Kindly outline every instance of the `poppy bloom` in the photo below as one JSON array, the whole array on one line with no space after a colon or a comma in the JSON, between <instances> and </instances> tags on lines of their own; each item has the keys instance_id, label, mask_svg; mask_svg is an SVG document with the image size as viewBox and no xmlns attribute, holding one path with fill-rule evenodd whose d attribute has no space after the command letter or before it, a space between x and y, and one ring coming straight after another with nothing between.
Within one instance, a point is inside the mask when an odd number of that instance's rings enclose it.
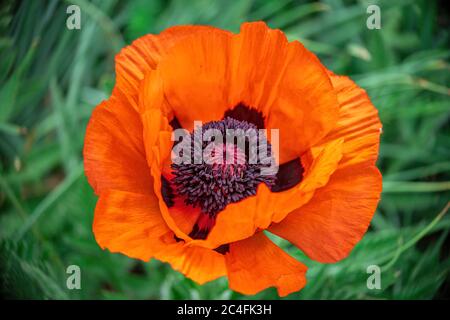
<instances>
[{"instance_id":1,"label":"poppy bloom","mask_svg":"<svg viewBox=\"0 0 450 320\"><path fill-rule=\"evenodd\" d=\"M87 128L84 151L85 171L90 184L99 198L95 211L93 229L98 244L103 248L145 261L155 258L168 264L199 284L224 276L228 277L230 288L244 294L254 294L269 287L276 287L281 297L299 290L306 284L306 266L286 253L269 239L264 230L289 241L312 259L325 263L336 262L346 257L366 231L379 201L381 190L381 176L376 166L381 128L377 111L364 91L348 78L328 71L313 54L297 41L289 42L281 31L269 29L263 22L243 23L239 34L205 26L179 26L170 28L158 35L147 35L135 41L116 56L116 84L110 98L96 107ZM236 157L242 160L240 164L228 163L174 164L171 157L174 146L173 131L182 128L191 134L196 132L195 121L201 121L206 128L214 128L223 133L228 129L278 129L277 172L272 175L261 175L262 165L249 163L247 152L238 149ZM237 149L227 142L220 145L223 150ZM275 145L269 133L265 138L269 147Z\"/></svg>"}]
</instances>

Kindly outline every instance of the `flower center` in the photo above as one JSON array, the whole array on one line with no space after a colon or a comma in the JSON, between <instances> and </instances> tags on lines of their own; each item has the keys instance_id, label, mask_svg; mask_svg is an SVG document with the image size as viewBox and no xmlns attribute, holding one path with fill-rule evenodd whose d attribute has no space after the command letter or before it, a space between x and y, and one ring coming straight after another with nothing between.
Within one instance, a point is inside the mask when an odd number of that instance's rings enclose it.
<instances>
[{"instance_id":1,"label":"flower center","mask_svg":"<svg viewBox=\"0 0 450 320\"><path fill-rule=\"evenodd\" d=\"M222 179L228 180L238 176L242 176L244 172L247 167L246 162L245 152L239 148L236 144L232 143L224 143L221 142L212 144L211 152L206 153L203 157L204 161L210 165L210 171L215 179Z\"/></svg>"},{"instance_id":2,"label":"flower center","mask_svg":"<svg viewBox=\"0 0 450 320\"><path fill-rule=\"evenodd\" d=\"M272 163L271 147L262 130L258 130L257 125L228 117L223 120L210 122L199 128L195 128L191 134L191 159L190 163L172 164L174 177L172 182L176 188L176 196L183 196L186 204L200 207L203 215L202 219L205 228L210 227L214 222L216 215L225 208L228 204L237 202L245 198L256 194L257 187L261 183L265 183L269 188L275 184L275 174L268 173L262 169L270 167ZM192 230L197 238L203 238L207 235L199 234L199 230ZM195 138L199 136L203 137L199 143ZM202 161L198 161L200 155ZM196 229L201 229L201 225Z\"/></svg>"}]
</instances>

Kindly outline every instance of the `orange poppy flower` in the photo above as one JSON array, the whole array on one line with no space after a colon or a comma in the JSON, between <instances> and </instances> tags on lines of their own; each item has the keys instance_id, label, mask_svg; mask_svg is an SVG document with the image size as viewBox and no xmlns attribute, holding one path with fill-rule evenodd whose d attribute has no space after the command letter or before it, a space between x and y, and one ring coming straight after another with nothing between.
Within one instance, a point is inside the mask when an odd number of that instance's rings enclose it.
<instances>
[{"instance_id":1,"label":"orange poppy flower","mask_svg":"<svg viewBox=\"0 0 450 320\"><path fill-rule=\"evenodd\" d=\"M228 277L230 288L244 294L254 294L269 287L276 287L281 297L299 290L305 285L307 267L286 253L269 239L263 231L270 232L291 242L312 259L326 263L336 262L346 257L366 231L379 201L381 190L381 176L376 166L381 128L377 112L365 92L347 77L338 76L327 70L313 54L297 41L289 42L281 31L269 29L263 22L243 23L239 34L205 26L179 26L170 28L158 35L146 35L122 50L116 57L116 85L110 98L96 107L87 128L84 151L85 173L99 199L95 211L93 230L98 244L104 248L146 261L152 258L165 262L199 284L224 276ZM230 127L236 128L279 129L278 172L266 177L260 175L261 166L250 164L246 152L241 153L244 164L224 164L177 165L172 162L173 130L182 128L195 133L194 121L201 121L207 127L224 130ZM274 142L268 135L268 145Z\"/></svg>"}]
</instances>

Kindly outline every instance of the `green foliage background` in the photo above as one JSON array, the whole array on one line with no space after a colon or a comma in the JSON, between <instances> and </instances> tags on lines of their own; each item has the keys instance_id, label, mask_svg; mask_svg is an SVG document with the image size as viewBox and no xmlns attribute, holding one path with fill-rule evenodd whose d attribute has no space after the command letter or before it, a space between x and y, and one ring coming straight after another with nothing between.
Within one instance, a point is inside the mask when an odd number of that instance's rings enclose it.
<instances>
[{"instance_id":1,"label":"green foliage background","mask_svg":"<svg viewBox=\"0 0 450 320\"><path fill-rule=\"evenodd\" d=\"M320 264L309 260L296 248L278 239L274 239L291 254L309 265L308 283L303 291L290 295L287 299L416 299L449 298L449 244L450 216L445 214L450 193L449 84L449 17L444 7L445 1L359 1L327 0L319 2L306 2L294 0L200 0L100 1L74 0L66 1L8 1L0 6L0 290L7 298L62 299L243 299L277 299L276 291L270 288L253 297L246 297L229 290L225 278L200 287L159 261L143 263L100 249L94 239L91 228L96 199L83 173L81 153L86 124L94 107L109 95L114 84L114 56L120 48L146 33L158 33L167 27L179 24L207 24L237 32L242 21L265 20L271 27L283 29L291 40L299 39L336 73L349 75L367 90L379 112L384 126L379 163L384 178L382 199L369 231L347 259L332 265ZM82 273L82 290L66 289L66 267L73 264L80 265ZM67 30L66 25L66 7L71 4L80 5L82 15L81 30ZM377 263L382 269L382 290L368 290L366 267ZM382 30L367 30L367 6L374 3L381 7Z\"/></svg>"}]
</instances>

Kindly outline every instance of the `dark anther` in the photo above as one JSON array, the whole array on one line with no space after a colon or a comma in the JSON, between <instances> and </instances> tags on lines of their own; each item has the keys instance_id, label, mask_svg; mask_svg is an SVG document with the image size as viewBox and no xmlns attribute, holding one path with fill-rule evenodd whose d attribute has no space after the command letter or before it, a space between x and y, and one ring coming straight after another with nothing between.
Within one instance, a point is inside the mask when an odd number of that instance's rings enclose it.
<instances>
[{"instance_id":1,"label":"dark anther","mask_svg":"<svg viewBox=\"0 0 450 320\"><path fill-rule=\"evenodd\" d=\"M290 161L280 165L278 172L276 176L275 184L271 188L271 192L279 192L287 190L298 184L302 180L303 176L304 169L299 158L297 158Z\"/></svg>"},{"instance_id":2,"label":"dark anther","mask_svg":"<svg viewBox=\"0 0 450 320\"><path fill-rule=\"evenodd\" d=\"M232 109L225 112L224 118L229 117L233 118L240 121L244 121L251 124L255 125L257 129L264 129L264 119L263 114L255 109L248 107L242 103L240 103Z\"/></svg>"},{"instance_id":3,"label":"dark anther","mask_svg":"<svg viewBox=\"0 0 450 320\"><path fill-rule=\"evenodd\" d=\"M169 123L171 126L173 130L179 129L182 128L182 127L180 123L176 117L174 115L174 117Z\"/></svg>"},{"instance_id":4,"label":"dark anther","mask_svg":"<svg viewBox=\"0 0 450 320\"><path fill-rule=\"evenodd\" d=\"M208 235L210 230L202 228L199 227L198 224L194 224L194 226L192 230L189 234L190 237L194 239L201 239L203 240L207 238L207 234Z\"/></svg>"},{"instance_id":5,"label":"dark anther","mask_svg":"<svg viewBox=\"0 0 450 320\"><path fill-rule=\"evenodd\" d=\"M215 225L216 215L217 214L211 214L202 212L199 216L193 227L191 232L190 232L189 236L194 239L206 239L210 231L213 227Z\"/></svg>"},{"instance_id":6,"label":"dark anther","mask_svg":"<svg viewBox=\"0 0 450 320\"><path fill-rule=\"evenodd\" d=\"M224 255L230 251L229 244L225 244L223 245L222 245L214 249L214 251L215 251L223 255Z\"/></svg>"},{"instance_id":7,"label":"dark anther","mask_svg":"<svg viewBox=\"0 0 450 320\"><path fill-rule=\"evenodd\" d=\"M161 194L165 203L166 203L167 207L172 207L174 204L174 193L171 186L169 181L163 176L161 174Z\"/></svg>"},{"instance_id":8,"label":"dark anther","mask_svg":"<svg viewBox=\"0 0 450 320\"><path fill-rule=\"evenodd\" d=\"M179 242L184 241L184 240L178 237L174 234L174 240L175 238L176 242Z\"/></svg>"}]
</instances>

